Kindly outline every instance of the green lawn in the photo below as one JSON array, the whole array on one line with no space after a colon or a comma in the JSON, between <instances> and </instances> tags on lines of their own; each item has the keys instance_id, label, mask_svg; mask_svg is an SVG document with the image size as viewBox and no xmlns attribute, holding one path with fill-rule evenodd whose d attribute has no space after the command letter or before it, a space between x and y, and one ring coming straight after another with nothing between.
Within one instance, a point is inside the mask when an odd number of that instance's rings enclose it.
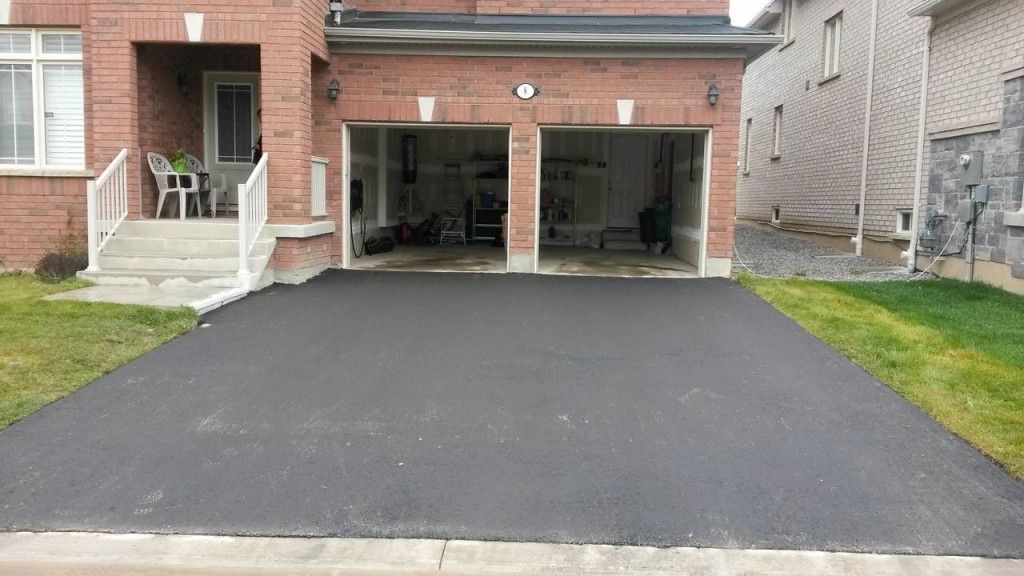
<instances>
[{"instance_id":1,"label":"green lawn","mask_svg":"<svg viewBox=\"0 0 1024 576\"><path fill-rule=\"evenodd\" d=\"M189 309L165 310L145 307L75 302L49 302L41 300L42 296L83 286L78 280L49 285L30 275L0 275L0 428L5 427L28 414L74 391L131 360L192 329L196 323L196 314Z\"/></svg>"},{"instance_id":2,"label":"green lawn","mask_svg":"<svg viewBox=\"0 0 1024 576\"><path fill-rule=\"evenodd\" d=\"M961 436L1019 478L1024 478L1024 298L992 287L949 280L906 282L857 282L835 283L805 280L771 280L744 275L738 280L807 329L927 412L952 431Z\"/></svg>"}]
</instances>

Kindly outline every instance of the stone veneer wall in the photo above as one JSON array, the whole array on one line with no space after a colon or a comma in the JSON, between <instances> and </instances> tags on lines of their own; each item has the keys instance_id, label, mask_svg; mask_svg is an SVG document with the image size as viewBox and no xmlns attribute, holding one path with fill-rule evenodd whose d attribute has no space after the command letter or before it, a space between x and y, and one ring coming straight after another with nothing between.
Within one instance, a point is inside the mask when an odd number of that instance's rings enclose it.
<instances>
[{"instance_id":1,"label":"stone veneer wall","mask_svg":"<svg viewBox=\"0 0 1024 576\"><path fill-rule=\"evenodd\" d=\"M941 210L949 215L940 225L941 239L944 244L957 222L958 203L968 198L967 189L960 184L959 168L957 160L960 154L971 151L984 152L983 176L990 189L990 200L979 220L976 242L976 256L980 260L1010 265L1011 277L1024 279L1024 227L1005 225L1006 214L1020 211L1024 186L1024 77L1007 81L1004 86L1002 126L1000 130L931 141L931 171L928 190L928 206L930 211ZM957 247L958 238L953 240L952 249Z\"/></svg>"}]
</instances>

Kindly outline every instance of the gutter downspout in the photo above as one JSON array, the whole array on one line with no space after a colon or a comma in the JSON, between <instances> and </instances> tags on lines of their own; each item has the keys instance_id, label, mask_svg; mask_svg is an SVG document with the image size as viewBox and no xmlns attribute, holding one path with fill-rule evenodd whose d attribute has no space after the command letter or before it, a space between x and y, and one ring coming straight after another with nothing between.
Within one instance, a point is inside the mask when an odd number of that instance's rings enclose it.
<instances>
[{"instance_id":1,"label":"gutter downspout","mask_svg":"<svg viewBox=\"0 0 1024 576\"><path fill-rule=\"evenodd\" d=\"M864 229L865 224L867 185L871 128L871 120L873 100L873 91L875 67L876 41L877 36L879 0L872 0L872 19L868 60L867 95L865 110L864 135L862 157L859 208L858 229L857 236L850 240L855 246L855 253L859 256L863 254Z\"/></svg>"},{"instance_id":2,"label":"gutter downspout","mask_svg":"<svg viewBox=\"0 0 1024 576\"><path fill-rule=\"evenodd\" d=\"M928 98L929 97L930 57L934 21L930 17L926 35L922 67L921 94L919 108L919 124L918 133L913 211L910 244L908 249L904 254L907 264L908 272L912 273L916 271L917 252L918 246L923 178L925 148L926 144L926 129Z\"/></svg>"}]
</instances>

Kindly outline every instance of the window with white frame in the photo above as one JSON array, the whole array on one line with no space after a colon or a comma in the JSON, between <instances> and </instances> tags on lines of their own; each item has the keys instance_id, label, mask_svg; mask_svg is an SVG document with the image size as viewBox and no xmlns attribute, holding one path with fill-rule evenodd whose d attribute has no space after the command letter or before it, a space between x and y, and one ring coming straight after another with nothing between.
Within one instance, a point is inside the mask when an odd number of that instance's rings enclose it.
<instances>
[{"instance_id":1,"label":"window with white frame","mask_svg":"<svg viewBox=\"0 0 1024 576\"><path fill-rule=\"evenodd\" d=\"M782 141L783 119L783 107L781 105L776 107L774 111L773 130L772 153L772 157L779 157L782 153Z\"/></svg>"},{"instance_id":2,"label":"window with white frame","mask_svg":"<svg viewBox=\"0 0 1024 576\"><path fill-rule=\"evenodd\" d=\"M84 167L84 97L81 34L77 31L61 30L0 29L0 166L33 167Z\"/></svg>"},{"instance_id":3,"label":"window with white frame","mask_svg":"<svg viewBox=\"0 0 1024 576\"><path fill-rule=\"evenodd\" d=\"M253 156L254 126L254 85L246 83L217 83L216 88L216 120L215 124L216 136L217 163L251 163Z\"/></svg>"},{"instance_id":4,"label":"window with white frame","mask_svg":"<svg viewBox=\"0 0 1024 576\"><path fill-rule=\"evenodd\" d=\"M782 0L781 29L782 27L783 44L789 43L793 38L792 24L793 10L793 0Z\"/></svg>"},{"instance_id":5,"label":"window with white frame","mask_svg":"<svg viewBox=\"0 0 1024 576\"><path fill-rule=\"evenodd\" d=\"M743 173L749 173L749 166L750 148L752 125L753 121L752 118L748 118L745 123L744 146L743 150L742 169Z\"/></svg>"},{"instance_id":6,"label":"window with white frame","mask_svg":"<svg viewBox=\"0 0 1024 576\"><path fill-rule=\"evenodd\" d=\"M825 25L824 42L824 77L828 78L840 72L840 60L842 29L842 13L840 13L826 21Z\"/></svg>"},{"instance_id":7,"label":"window with white frame","mask_svg":"<svg viewBox=\"0 0 1024 576\"><path fill-rule=\"evenodd\" d=\"M907 235L911 234L913 226L913 212L910 210L899 210L896 215L896 233L900 235Z\"/></svg>"}]
</instances>

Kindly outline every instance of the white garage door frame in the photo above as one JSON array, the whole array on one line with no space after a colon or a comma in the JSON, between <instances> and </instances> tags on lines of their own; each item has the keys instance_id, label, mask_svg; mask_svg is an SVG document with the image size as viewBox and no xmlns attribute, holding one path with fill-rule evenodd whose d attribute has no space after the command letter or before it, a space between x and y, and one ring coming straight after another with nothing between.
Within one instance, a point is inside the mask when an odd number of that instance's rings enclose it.
<instances>
[{"instance_id":1,"label":"white garage door frame","mask_svg":"<svg viewBox=\"0 0 1024 576\"><path fill-rule=\"evenodd\" d=\"M685 133L696 133L705 135L704 142L704 163L702 179L701 235L701 243L698 266L698 277L703 278L707 277L708 259L708 232L711 176L713 168L712 146L713 142L713 131L710 127L698 126L621 126L599 125L539 125L537 131L537 155L535 201L535 214L539 219L540 209L541 165L543 154L543 141L542 137L544 132L583 131L610 133L628 132ZM541 228L538 221L535 228L534 270L539 270Z\"/></svg>"},{"instance_id":2,"label":"white garage door frame","mask_svg":"<svg viewBox=\"0 0 1024 576\"><path fill-rule=\"evenodd\" d=\"M511 222L513 208L511 190L512 128L510 124L482 124L412 123L376 122L368 121L354 121L342 123L342 204L341 209L343 242L342 269L350 269L352 256L351 235L352 217L349 199L351 178L351 128L376 128L420 130L452 130L465 129L488 130L505 130L508 134L508 146L507 151L510 173L508 182L509 218ZM505 246L506 272L509 265L509 241L506 237Z\"/></svg>"}]
</instances>

